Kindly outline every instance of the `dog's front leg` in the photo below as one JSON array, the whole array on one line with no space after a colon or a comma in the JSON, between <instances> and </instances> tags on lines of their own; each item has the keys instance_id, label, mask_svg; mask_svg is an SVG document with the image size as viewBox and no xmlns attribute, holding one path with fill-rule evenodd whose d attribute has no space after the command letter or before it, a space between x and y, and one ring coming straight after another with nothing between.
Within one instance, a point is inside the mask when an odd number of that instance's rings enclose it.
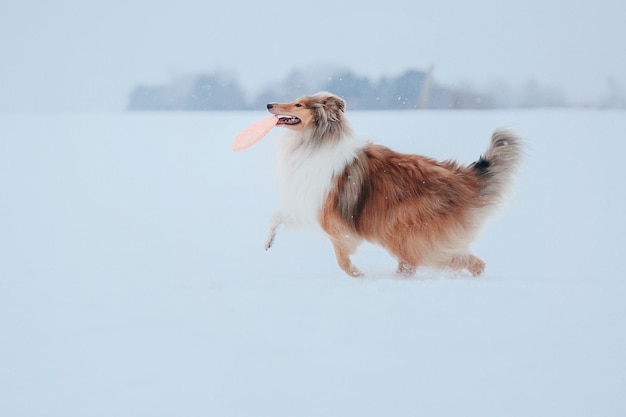
<instances>
[{"instance_id":1,"label":"dog's front leg","mask_svg":"<svg viewBox=\"0 0 626 417\"><path fill-rule=\"evenodd\" d=\"M270 227L267 238L264 244L265 251L267 250L272 246L276 236L278 228L284 221L283 215L279 210L272 216L271 220Z\"/></svg>"},{"instance_id":2,"label":"dog's front leg","mask_svg":"<svg viewBox=\"0 0 626 417\"><path fill-rule=\"evenodd\" d=\"M342 270L352 277L359 277L364 276L362 272L352 264L350 257L356 250L359 243L358 239L351 239L348 235L343 238L339 238L339 239L331 237L332 242L338 264Z\"/></svg>"}]
</instances>

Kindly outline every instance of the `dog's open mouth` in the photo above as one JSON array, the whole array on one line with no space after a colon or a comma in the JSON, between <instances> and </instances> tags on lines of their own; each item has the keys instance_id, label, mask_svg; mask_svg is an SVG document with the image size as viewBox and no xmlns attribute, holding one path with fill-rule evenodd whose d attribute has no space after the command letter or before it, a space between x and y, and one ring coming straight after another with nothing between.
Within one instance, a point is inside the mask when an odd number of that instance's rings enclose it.
<instances>
[{"instance_id":1,"label":"dog's open mouth","mask_svg":"<svg viewBox=\"0 0 626 417\"><path fill-rule=\"evenodd\" d=\"M278 122L277 124L291 125L295 125L301 123L300 119L294 116L284 115L279 115L278 118Z\"/></svg>"}]
</instances>

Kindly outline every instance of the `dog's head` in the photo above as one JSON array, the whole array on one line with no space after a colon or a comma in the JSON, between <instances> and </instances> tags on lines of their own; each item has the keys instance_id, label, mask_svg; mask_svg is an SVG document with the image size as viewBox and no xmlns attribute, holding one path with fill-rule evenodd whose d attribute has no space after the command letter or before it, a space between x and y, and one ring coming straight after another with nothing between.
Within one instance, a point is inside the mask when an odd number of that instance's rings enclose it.
<instances>
[{"instance_id":1,"label":"dog's head","mask_svg":"<svg viewBox=\"0 0 626 417\"><path fill-rule=\"evenodd\" d=\"M325 134L330 131L341 130L341 126L344 121L345 102L340 98L328 92L320 92L311 96L302 97L290 103L273 103L267 104L267 108L270 113L279 116L278 125L283 125L292 130L301 132L309 130L316 130L320 136Z\"/></svg>"}]
</instances>

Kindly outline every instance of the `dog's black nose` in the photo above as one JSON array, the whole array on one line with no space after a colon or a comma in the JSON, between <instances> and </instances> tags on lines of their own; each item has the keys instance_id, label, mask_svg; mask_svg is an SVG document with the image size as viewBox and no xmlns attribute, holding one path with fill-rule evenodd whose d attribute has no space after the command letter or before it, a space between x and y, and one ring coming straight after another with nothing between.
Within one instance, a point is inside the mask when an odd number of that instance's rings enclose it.
<instances>
[{"instance_id":1,"label":"dog's black nose","mask_svg":"<svg viewBox=\"0 0 626 417\"><path fill-rule=\"evenodd\" d=\"M269 103L268 105L267 103L267 108L268 110L273 108L274 104L273 103Z\"/></svg>"}]
</instances>

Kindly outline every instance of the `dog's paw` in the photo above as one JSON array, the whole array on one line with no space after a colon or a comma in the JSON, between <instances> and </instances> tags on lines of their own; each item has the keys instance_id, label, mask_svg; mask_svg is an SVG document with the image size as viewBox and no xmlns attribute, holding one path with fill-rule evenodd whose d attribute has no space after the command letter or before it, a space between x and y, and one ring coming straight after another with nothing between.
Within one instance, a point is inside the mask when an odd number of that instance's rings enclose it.
<instances>
[{"instance_id":1,"label":"dog's paw","mask_svg":"<svg viewBox=\"0 0 626 417\"><path fill-rule=\"evenodd\" d=\"M348 275L355 278L359 278L364 276L364 274L357 268L353 266L352 266L346 270L345 271Z\"/></svg>"},{"instance_id":2,"label":"dog's paw","mask_svg":"<svg viewBox=\"0 0 626 417\"><path fill-rule=\"evenodd\" d=\"M466 269L475 277L479 276L483 274L486 266L485 262L481 259L475 256L471 256L469 261L466 266Z\"/></svg>"},{"instance_id":3,"label":"dog's paw","mask_svg":"<svg viewBox=\"0 0 626 417\"><path fill-rule=\"evenodd\" d=\"M467 270L474 277L482 275L485 269L486 264L483 260L472 254L457 256L451 260L447 266L457 271Z\"/></svg>"}]
</instances>

